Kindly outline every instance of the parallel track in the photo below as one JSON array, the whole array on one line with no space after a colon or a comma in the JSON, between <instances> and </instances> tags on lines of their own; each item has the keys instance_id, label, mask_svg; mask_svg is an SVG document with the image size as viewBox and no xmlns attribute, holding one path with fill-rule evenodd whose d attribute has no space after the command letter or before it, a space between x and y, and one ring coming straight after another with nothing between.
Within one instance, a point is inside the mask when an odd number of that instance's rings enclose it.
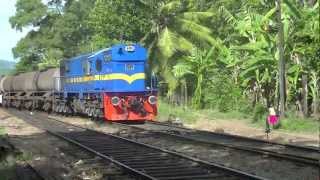
<instances>
[{"instance_id":1,"label":"parallel track","mask_svg":"<svg viewBox=\"0 0 320 180\"><path fill-rule=\"evenodd\" d=\"M265 179L245 172L229 168L216 164L207 162L180 154L133 141L128 139L87 129L59 121L40 118L35 115L31 116L21 112L15 112L11 111L11 113L21 118L27 122L52 134L71 143L114 163L123 168L127 172L141 179L163 180L168 179L190 179L194 180L199 179Z\"/></svg>"},{"instance_id":2,"label":"parallel track","mask_svg":"<svg viewBox=\"0 0 320 180\"><path fill-rule=\"evenodd\" d=\"M148 121L144 124L138 125L131 125L131 127L140 129L156 131L156 132L173 136L185 139L192 141L201 142L216 145L218 145L230 148L247 151L264 154L266 155L298 162L320 167L320 150L316 148L299 146L288 144L283 144L274 142L251 138L235 135L205 131L200 130L196 130L164 123L158 122L152 122ZM128 125L119 124L118 125L126 126Z\"/></svg>"}]
</instances>

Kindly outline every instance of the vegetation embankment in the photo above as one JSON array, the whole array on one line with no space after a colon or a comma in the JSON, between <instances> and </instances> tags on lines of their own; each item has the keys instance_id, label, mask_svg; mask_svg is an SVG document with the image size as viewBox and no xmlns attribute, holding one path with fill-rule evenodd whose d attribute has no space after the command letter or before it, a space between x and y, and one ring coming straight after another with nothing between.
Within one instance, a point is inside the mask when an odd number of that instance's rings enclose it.
<instances>
[{"instance_id":1,"label":"vegetation embankment","mask_svg":"<svg viewBox=\"0 0 320 180\"><path fill-rule=\"evenodd\" d=\"M168 121L168 120L181 122L187 124L195 124L197 121L206 120L213 123L219 123L223 121L240 121L244 124L250 127L257 127L262 130L266 128L265 126L265 122L267 115L266 111L261 113L259 112L242 112L236 111L222 112L218 110L208 109L196 110L188 107L184 107L172 105L162 100L159 103L159 113L158 120L161 121ZM295 115L291 115L284 118L280 120L280 124L273 129L279 131L277 130L295 133L310 134L319 134L320 122L319 120L312 118L304 119L306 118L300 118Z\"/></svg>"},{"instance_id":2,"label":"vegetation embankment","mask_svg":"<svg viewBox=\"0 0 320 180\"><path fill-rule=\"evenodd\" d=\"M267 108L272 106L278 109L280 96L279 68L279 35L283 35L283 40L285 67L285 100L284 107L288 110L286 123L290 126L298 126L293 119L303 118L306 124L310 123L308 119L319 117L320 92L319 5L319 0L278 0L281 4L277 8L275 1L219 0L215 1L207 0L150 0L128 1L92 0L72 1L50 0L45 2L40 0L18 0L16 6L16 14L9 19L12 27L19 30L30 26L34 29L21 39L13 50L15 57L21 59L16 68L17 72L30 71L58 65L63 60L81 54L91 52L115 43L123 42L127 43L139 42L148 48L151 69L159 75L161 96L166 98L172 104L177 104L201 111L201 109L215 109L220 112L228 114L232 112L254 112L267 113ZM291 118L292 114L296 117Z\"/></svg>"}]
</instances>

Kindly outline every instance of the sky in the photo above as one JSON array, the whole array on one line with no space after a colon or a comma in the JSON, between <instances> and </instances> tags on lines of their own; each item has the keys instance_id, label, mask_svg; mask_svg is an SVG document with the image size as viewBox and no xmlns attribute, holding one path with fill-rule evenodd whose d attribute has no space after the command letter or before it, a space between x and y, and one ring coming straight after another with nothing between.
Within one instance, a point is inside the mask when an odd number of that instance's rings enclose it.
<instances>
[{"instance_id":1,"label":"sky","mask_svg":"<svg viewBox=\"0 0 320 180\"><path fill-rule=\"evenodd\" d=\"M0 0L0 37L1 41L0 46L0 58L1 60L5 60L14 61L13 55L12 53L12 49L16 44L19 40L21 38L25 36L27 32L25 31L21 32L11 28L11 26L9 22L9 18L15 14L15 6L16 0Z\"/></svg>"}]
</instances>

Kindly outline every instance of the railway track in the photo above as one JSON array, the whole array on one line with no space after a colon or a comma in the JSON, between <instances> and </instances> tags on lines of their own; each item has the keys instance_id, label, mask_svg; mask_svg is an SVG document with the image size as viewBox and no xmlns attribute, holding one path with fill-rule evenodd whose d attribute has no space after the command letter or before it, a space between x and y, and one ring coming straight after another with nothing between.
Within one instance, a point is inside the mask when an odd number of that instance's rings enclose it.
<instances>
[{"instance_id":1,"label":"railway track","mask_svg":"<svg viewBox=\"0 0 320 180\"><path fill-rule=\"evenodd\" d=\"M320 150L314 147L304 147L295 145L285 144L278 143L274 142L251 138L235 135L205 131L191 129L170 124L157 122L149 122L149 121L144 124L134 125L129 125L131 127L143 130L148 130L168 135L177 137L182 139L186 139L192 141L205 143L222 146L235 149L258 153L282 159L286 159L295 162L299 162L316 166L320 167ZM117 124L123 126L129 126L124 124Z\"/></svg>"},{"instance_id":2,"label":"railway track","mask_svg":"<svg viewBox=\"0 0 320 180\"><path fill-rule=\"evenodd\" d=\"M276 156L275 157L266 152L261 153L261 152L250 151L239 148L234 148L196 140L192 140L178 136L174 136L170 134L159 131L159 127L152 126L154 130L147 130L143 127L148 126L148 124L141 124L133 125L113 123L112 124L90 123L89 128L95 129L104 132L111 132L119 136L150 145L163 148L171 151L178 152L193 157L222 165L260 176L269 179L277 179L282 180L286 179L290 180L311 179L316 179L319 175L319 164L309 163L293 159L288 159ZM72 119L50 116L52 118L68 122L72 122ZM82 126L88 127L85 119L83 119L83 123L78 122L74 123Z\"/></svg>"},{"instance_id":3,"label":"railway track","mask_svg":"<svg viewBox=\"0 0 320 180\"><path fill-rule=\"evenodd\" d=\"M168 179L193 179L191 180L200 179L265 179L261 177L249 174L245 172L233 169L213 163L211 163L177 153L158 148L145 144L136 142L129 139L109 134L106 134L66 123L57 120L49 119L45 119L41 117L27 115L26 113L9 111L13 114L19 117L32 125L45 130L51 134L67 141L118 165L126 171L139 179L163 180Z\"/></svg>"}]
</instances>

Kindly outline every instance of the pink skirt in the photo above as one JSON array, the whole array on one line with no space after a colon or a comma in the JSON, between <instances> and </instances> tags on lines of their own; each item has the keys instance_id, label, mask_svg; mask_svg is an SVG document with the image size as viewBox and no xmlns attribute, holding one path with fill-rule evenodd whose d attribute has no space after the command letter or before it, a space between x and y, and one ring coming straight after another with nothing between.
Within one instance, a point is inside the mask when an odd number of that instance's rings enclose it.
<instances>
[{"instance_id":1,"label":"pink skirt","mask_svg":"<svg viewBox=\"0 0 320 180\"><path fill-rule=\"evenodd\" d=\"M269 115L268 118L268 122L270 125L274 125L278 123L279 119L279 117L275 115Z\"/></svg>"}]
</instances>

